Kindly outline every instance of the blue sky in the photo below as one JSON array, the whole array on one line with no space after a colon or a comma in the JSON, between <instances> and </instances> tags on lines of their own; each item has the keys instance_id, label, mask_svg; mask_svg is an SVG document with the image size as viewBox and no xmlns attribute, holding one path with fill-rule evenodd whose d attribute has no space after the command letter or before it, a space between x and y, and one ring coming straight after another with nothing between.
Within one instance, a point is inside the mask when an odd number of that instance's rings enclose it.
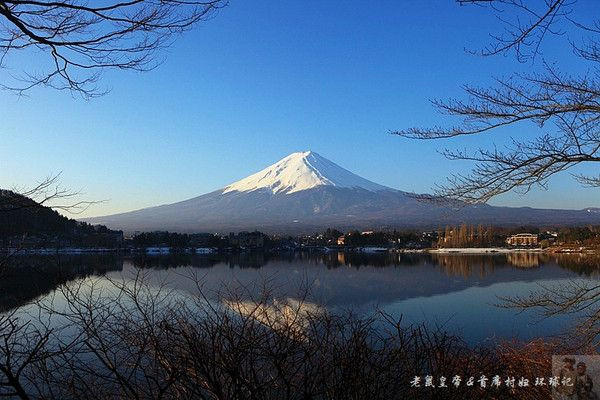
<instances>
[{"instance_id":1,"label":"blue sky","mask_svg":"<svg viewBox=\"0 0 600 400\"><path fill-rule=\"evenodd\" d=\"M451 173L468 171L469 163L447 161L436 151L445 148L471 148L505 143L511 137L535 136L538 132L532 125L467 139L427 142L413 141L390 135L388 131L409 127L452 123L448 118L437 114L428 101L433 98L461 97L460 84L491 82L491 78L537 67L518 64L510 57L481 58L465 53L464 48L478 49L487 43L490 27L500 27L492 15L479 7L460 7L450 0L424 1L337 1L313 2L232 0L217 16L180 37L164 54L165 60L156 70L147 73L107 72L100 84L112 90L106 96L87 101L50 89L35 89L26 98L0 91L0 186L30 185L49 174L63 171L63 185L83 192L86 199L109 200L86 211L85 216L102 215L181 200L211 191L244 177L295 151L313 150L365 178L405 191L426 192ZM526 195L510 194L494 199L493 204L572 208L600 206L599 189L581 188L567 173L550 180L549 190L536 190ZM547 44L543 57L575 72L586 67L573 61L565 41ZM11 64L16 72L20 63L32 64L35 56L25 56ZM595 6L592 2L583 2L583 13Z\"/></svg>"}]
</instances>

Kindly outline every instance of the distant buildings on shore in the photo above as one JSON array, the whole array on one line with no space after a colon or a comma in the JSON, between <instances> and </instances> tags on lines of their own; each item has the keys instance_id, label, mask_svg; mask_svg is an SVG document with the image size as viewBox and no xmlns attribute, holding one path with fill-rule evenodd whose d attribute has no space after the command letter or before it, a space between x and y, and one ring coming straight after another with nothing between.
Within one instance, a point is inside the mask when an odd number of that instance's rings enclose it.
<instances>
[{"instance_id":1,"label":"distant buildings on shore","mask_svg":"<svg viewBox=\"0 0 600 400\"><path fill-rule=\"evenodd\" d=\"M528 233L520 233L507 237L506 242L509 246L522 247L529 247L538 246L538 234Z\"/></svg>"}]
</instances>

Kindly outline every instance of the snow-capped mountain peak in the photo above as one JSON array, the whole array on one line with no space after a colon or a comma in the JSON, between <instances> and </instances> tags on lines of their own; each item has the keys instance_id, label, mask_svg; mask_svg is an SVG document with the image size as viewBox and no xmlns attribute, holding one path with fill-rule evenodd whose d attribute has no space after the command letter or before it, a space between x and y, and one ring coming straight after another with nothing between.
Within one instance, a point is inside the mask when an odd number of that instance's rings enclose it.
<instances>
[{"instance_id":1,"label":"snow-capped mountain peak","mask_svg":"<svg viewBox=\"0 0 600 400\"><path fill-rule=\"evenodd\" d=\"M352 173L314 152L300 152L289 155L268 168L221 189L178 202L124 213L87 219L90 223L106 225L110 228L128 232L165 230L177 232L227 232L259 230L264 232L283 233L309 233L335 226L344 230L407 227L428 229L446 225L458 225L462 223L508 226L539 225L565 226L599 224L600 212L592 208L584 210L554 210L484 206L468 206L458 209L446 205L419 201L405 192L373 183Z\"/></svg>"},{"instance_id":2,"label":"snow-capped mountain peak","mask_svg":"<svg viewBox=\"0 0 600 400\"><path fill-rule=\"evenodd\" d=\"M248 192L261 189L270 190L274 193L282 193L289 194L321 186L332 186L342 188L359 188L371 191L389 190L389 188L375 183L356 175L312 151L293 153L270 166L250 176L225 187L222 193L235 192Z\"/></svg>"}]
</instances>

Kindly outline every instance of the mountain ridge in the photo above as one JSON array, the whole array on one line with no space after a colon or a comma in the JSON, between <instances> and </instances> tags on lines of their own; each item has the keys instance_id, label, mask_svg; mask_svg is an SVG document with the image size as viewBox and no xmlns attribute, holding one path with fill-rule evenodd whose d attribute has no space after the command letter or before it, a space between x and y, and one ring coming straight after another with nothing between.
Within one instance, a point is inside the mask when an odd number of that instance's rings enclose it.
<instances>
[{"instance_id":1,"label":"mountain ridge","mask_svg":"<svg viewBox=\"0 0 600 400\"><path fill-rule=\"evenodd\" d=\"M264 169L245 178L209 193L178 202L113 215L84 219L91 223L99 223L128 232L139 231L166 230L184 232L222 232L258 229L268 233L307 233L330 227L349 229L371 228L386 229L411 227L416 228L438 228L446 224L477 223L500 225L523 225L528 224L557 226L600 223L600 214L584 210L566 210L500 207L484 204L453 207L420 200L415 195L375 183L358 176L314 152L308 151L293 153Z\"/></svg>"}]
</instances>

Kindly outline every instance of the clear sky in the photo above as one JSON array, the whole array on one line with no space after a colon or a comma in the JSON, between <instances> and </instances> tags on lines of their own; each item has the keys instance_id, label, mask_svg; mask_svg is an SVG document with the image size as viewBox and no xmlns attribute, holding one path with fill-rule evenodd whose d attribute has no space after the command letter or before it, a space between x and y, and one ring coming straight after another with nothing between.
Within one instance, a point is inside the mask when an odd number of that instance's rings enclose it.
<instances>
[{"instance_id":1,"label":"clear sky","mask_svg":"<svg viewBox=\"0 0 600 400\"><path fill-rule=\"evenodd\" d=\"M490 82L492 77L530 69L537 65L520 65L511 57L480 58L465 52L465 48L477 49L487 43L491 27L499 28L498 22L490 13L478 7L460 7L451 0L421 1L248 1L234 0L215 17L183 35L165 54L165 62L151 73L107 72L101 84L112 90L106 96L88 101L49 89L35 89L24 99L7 92L0 92L0 188L32 184L49 174L63 171L63 185L84 192L84 199L109 200L86 211L85 216L102 215L182 200L208 192L251 174L295 151L313 150L357 174L381 184L408 191L426 192L453 172L467 171L468 163L446 161L436 150L448 148L470 148L505 143L510 136L521 137L539 134L535 127L527 126L469 139L428 142L413 141L390 135L389 131L408 127L452 123L448 118L437 114L428 99L461 96L460 84ZM494 200L493 204L572 208L600 206L600 189L581 188L567 173L551 180L548 191L537 190L526 195L508 194ZM574 60L566 45L549 42L543 56L573 71L585 68ZM591 12L598 4L584 1L579 12ZM20 62L34 63L33 57Z\"/></svg>"}]
</instances>

